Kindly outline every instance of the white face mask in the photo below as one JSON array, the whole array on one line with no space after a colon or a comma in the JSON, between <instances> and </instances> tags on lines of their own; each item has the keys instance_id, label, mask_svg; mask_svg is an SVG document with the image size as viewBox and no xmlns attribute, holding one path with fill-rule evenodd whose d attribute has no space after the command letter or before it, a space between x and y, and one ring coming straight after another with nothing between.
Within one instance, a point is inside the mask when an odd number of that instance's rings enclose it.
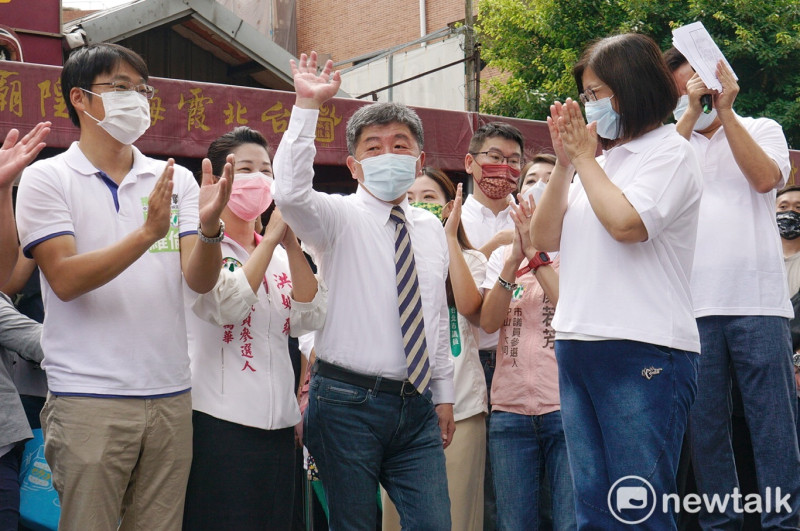
<instances>
[{"instance_id":1,"label":"white face mask","mask_svg":"<svg viewBox=\"0 0 800 531\"><path fill-rule=\"evenodd\" d=\"M533 199L534 205L538 204L542 196L544 191L547 184L543 179L539 179L522 194L524 198L528 200Z\"/></svg>"},{"instance_id":2,"label":"white face mask","mask_svg":"<svg viewBox=\"0 0 800 531\"><path fill-rule=\"evenodd\" d=\"M619 123L619 115L613 108L611 100L612 96L594 101L587 101L584 105L587 123L597 122L596 129L597 135L603 138L611 140L619 138L622 133Z\"/></svg>"},{"instance_id":3,"label":"white face mask","mask_svg":"<svg viewBox=\"0 0 800 531\"><path fill-rule=\"evenodd\" d=\"M85 92L101 97L105 113L104 120L99 120L84 110L86 115L95 120L98 124L102 128L118 141L123 144L130 145L141 137L150 125L150 106L146 97L134 91L112 91L99 94L83 89Z\"/></svg>"},{"instance_id":4,"label":"white face mask","mask_svg":"<svg viewBox=\"0 0 800 531\"><path fill-rule=\"evenodd\" d=\"M707 114L702 112L693 126L693 130L698 131L704 130L711 126L717 116L717 111L715 107ZM680 119L688 108L689 104L689 95L682 95L679 100L676 108L673 113L676 122L680 120Z\"/></svg>"},{"instance_id":5,"label":"white face mask","mask_svg":"<svg viewBox=\"0 0 800 531\"><path fill-rule=\"evenodd\" d=\"M366 158L361 161L354 161L362 166L364 177L364 186L376 197L384 201L389 202L405 195L410 187L414 184L416 173L416 163L419 158L407 155L387 153L380 155Z\"/></svg>"}]
</instances>

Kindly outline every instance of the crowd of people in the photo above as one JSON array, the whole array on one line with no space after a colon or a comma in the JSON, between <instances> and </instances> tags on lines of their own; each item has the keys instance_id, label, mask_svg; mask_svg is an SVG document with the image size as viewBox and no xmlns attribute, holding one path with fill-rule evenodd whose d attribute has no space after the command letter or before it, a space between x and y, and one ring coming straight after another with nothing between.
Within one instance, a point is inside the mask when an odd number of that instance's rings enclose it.
<instances>
[{"instance_id":1,"label":"crowd of people","mask_svg":"<svg viewBox=\"0 0 800 531\"><path fill-rule=\"evenodd\" d=\"M739 85L723 61L716 66L722 91L709 90L677 50L662 52L651 38L633 33L602 38L588 45L572 70L580 99L553 103L547 120L553 152L528 154L522 133L508 123L488 122L474 132L464 159L472 194L425 160L423 123L411 108L395 102L360 107L347 122L347 166L358 186L354 195L330 195L312 188L318 110L339 91L341 76L312 52L291 63L297 101L274 157L260 132L240 126L211 143L198 180L180 165L149 158L132 145L150 124L148 70L139 54L116 44L93 44L71 53L61 73L61 90L80 139L63 153L37 162L51 125L43 122L22 138L12 129L0 151L0 285L16 296L35 265L40 271L45 324L22 317L7 296L0 300L0 531L18 529L20 456L32 426L11 376L20 366L41 364L47 378L47 400L26 405L40 411L44 448L60 503L60 530L163 529L293 529L298 445L305 448L323 487L327 526L332 530L383 529L465 530L678 529L678 510L650 510L666 496L687 494L682 467L690 462L699 495L734 496L740 485L732 439L732 393L740 397L752 448L762 528L800 529L800 354L800 330L793 345L791 296L800 290L800 187L788 186L789 151L779 124L769 119L739 117L733 109ZM734 504L699 508L702 529L736 529L745 513ZM648 485L651 492L622 504L614 489L640 487ZM292 365L289 336L300 337L305 370ZM711 95L714 111L705 113L700 99ZM15 223L12 188L19 179Z\"/></svg>"}]
</instances>

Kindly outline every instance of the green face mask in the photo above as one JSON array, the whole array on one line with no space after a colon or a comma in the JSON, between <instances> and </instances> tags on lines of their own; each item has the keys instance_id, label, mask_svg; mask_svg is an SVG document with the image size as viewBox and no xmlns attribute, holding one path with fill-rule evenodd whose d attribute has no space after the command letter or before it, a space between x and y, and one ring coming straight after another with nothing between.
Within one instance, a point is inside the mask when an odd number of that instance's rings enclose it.
<instances>
[{"instance_id":1,"label":"green face mask","mask_svg":"<svg viewBox=\"0 0 800 531\"><path fill-rule=\"evenodd\" d=\"M412 202L410 206L418 207L427 210L435 215L441 222L442 218L443 206L439 204L435 203L423 202Z\"/></svg>"}]
</instances>

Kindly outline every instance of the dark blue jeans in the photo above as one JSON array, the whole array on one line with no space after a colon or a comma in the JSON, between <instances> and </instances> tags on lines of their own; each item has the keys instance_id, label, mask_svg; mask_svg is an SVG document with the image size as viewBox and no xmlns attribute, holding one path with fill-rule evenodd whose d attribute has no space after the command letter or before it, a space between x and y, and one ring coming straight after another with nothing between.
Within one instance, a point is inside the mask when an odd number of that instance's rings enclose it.
<instances>
[{"instance_id":1,"label":"dark blue jeans","mask_svg":"<svg viewBox=\"0 0 800 531\"><path fill-rule=\"evenodd\" d=\"M19 478L21 459L24 446L20 443L0 458L0 531L17 531L20 513L20 485Z\"/></svg>"},{"instance_id":2,"label":"dark blue jeans","mask_svg":"<svg viewBox=\"0 0 800 531\"><path fill-rule=\"evenodd\" d=\"M380 482L397 508L404 529L443 531L451 529L450 508L444 454L438 421L429 390L424 395L400 396L377 392L314 374L309 391L309 406L306 412L304 433L307 447L316 460L330 509L329 525L332 531L374 531L376 524L376 494Z\"/></svg>"},{"instance_id":3,"label":"dark blue jeans","mask_svg":"<svg viewBox=\"0 0 800 531\"><path fill-rule=\"evenodd\" d=\"M540 471L544 469L547 473L551 490L553 529L559 531L576 529L575 509L572 482L561 415L560 411L534 416L523 415L502 411L494 411L491 415L489 441L494 474L494 485L497 502L497 528L504 531L529 530L534 531L540 528Z\"/></svg>"},{"instance_id":4,"label":"dark blue jeans","mask_svg":"<svg viewBox=\"0 0 800 531\"><path fill-rule=\"evenodd\" d=\"M691 411L689 430L691 441L694 473L699 493L711 496L716 494L723 498L739 486L731 441L731 371L735 372L751 438L759 491L764 501L766 488L771 487L773 500L776 487L781 487L781 495L790 494L791 512L761 511L761 522L764 529L798 529L800 505L800 453L798 449L796 421L797 403L791 358L792 350L787 318L772 316L710 316L697 319L702 344L699 371L697 399ZM725 511L700 511L699 520L705 530L740 529L743 519L742 511L736 511L733 503L728 503Z\"/></svg>"},{"instance_id":5,"label":"dark blue jeans","mask_svg":"<svg viewBox=\"0 0 800 531\"><path fill-rule=\"evenodd\" d=\"M640 342L620 340L595 341L557 340L556 345L563 424L574 483L578 529L611 530L649 529L656 531L676 530L676 514L661 511L662 495L676 492L676 475L681 446L690 407L696 394L697 354ZM646 505L622 504L622 487L648 493L641 500ZM629 484L617 482L628 476L636 476L644 482ZM648 492L641 489L645 481L653 489ZM634 527L624 522L636 522Z\"/></svg>"}]
</instances>

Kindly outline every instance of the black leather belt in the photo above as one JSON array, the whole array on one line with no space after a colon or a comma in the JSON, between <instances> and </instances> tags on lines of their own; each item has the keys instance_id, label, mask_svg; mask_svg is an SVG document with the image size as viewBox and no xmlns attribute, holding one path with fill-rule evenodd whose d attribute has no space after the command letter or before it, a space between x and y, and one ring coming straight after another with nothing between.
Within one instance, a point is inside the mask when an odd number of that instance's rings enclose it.
<instances>
[{"instance_id":1,"label":"black leather belt","mask_svg":"<svg viewBox=\"0 0 800 531\"><path fill-rule=\"evenodd\" d=\"M317 359L312 369L312 373L341 382L357 386L377 392L383 392L400 396L412 396L419 394L416 388L407 380L402 381L394 380L378 376L372 376L358 373L330 363Z\"/></svg>"}]
</instances>

